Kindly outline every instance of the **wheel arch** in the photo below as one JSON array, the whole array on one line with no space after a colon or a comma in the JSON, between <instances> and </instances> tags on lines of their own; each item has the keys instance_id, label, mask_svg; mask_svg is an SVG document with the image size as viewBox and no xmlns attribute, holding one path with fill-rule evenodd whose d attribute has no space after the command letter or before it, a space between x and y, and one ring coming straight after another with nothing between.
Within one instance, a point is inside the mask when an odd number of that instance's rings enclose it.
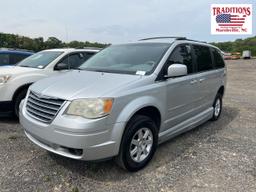
<instances>
[{"instance_id":1,"label":"wheel arch","mask_svg":"<svg viewBox=\"0 0 256 192\"><path fill-rule=\"evenodd\" d=\"M150 115L155 115L157 116L152 118L158 128L158 130L160 130L162 123L162 122L164 115L164 106L162 106L160 102L155 98L150 96L145 96L145 97L138 99L134 100L128 104L124 108L119 115L117 119L117 123L116 125L122 124L120 128L120 126L114 127L113 135L111 135L115 138L118 138L116 145L115 152L117 155L120 151L120 147L122 143L124 134L126 130L128 122L136 115L144 115L148 116L151 118L153 117ZM134 105L135 106L137 107L135 109Z\"/></svg>"},{"instance_id":2,"label":"wheel arch","mask_svg":"<svg viewBox=\"0 0 256 192\"><path fill-rule=\"evenodd\" d=\"M133 118L134 116L139 115L144 115L148 117L153 120L153 121L156 125L158 129L160 129L161 123L161 118L162 120L161 114L158 108L152 105L147 105L149 106L144 106L139 109L133 113L133 114L128 121L127 124L129 121L129 120Z\"/></svg>"},{"instance_id":3,"label":"wheel arch","mask_svg":"<svg viewBox=\"0 0 256 192\"><path fill-rule=\"evenodd\" d=\"M225 89L223 84L220 88L219 88L217 93L222 95L223 97L225 93Z\"/></svg>"},{"instance_id":4,"label":"wheel arch","mask_svg":"<svg viewBox=\"0 0 256 192\"><path fill-rule=\"evenodd\" d=\"M34 83L28 83L26 84L25 84L21 86L17 89L16 90L13 95L12 100L14 102L16 98L21 91L26 90L30 87L29 86L33 84Z\"/></svg>"},{"instance_id":5,"label":"wheel arch","mask_svg":"<svg viewBox=\"0 0 256 192\"><path fill-rule=\"evenodd\" d=\"M126 125L128 122L134 115L139 114L149 116L155 122L159 129L162 123L162 120L164 116L165 108L162 102L161 103L161 99L156 98L152 96L146 96L138 98L134 100L133 100L124 106L120 113L116 119L116 122L125 122Z\"/></svg>"}]
</instances>

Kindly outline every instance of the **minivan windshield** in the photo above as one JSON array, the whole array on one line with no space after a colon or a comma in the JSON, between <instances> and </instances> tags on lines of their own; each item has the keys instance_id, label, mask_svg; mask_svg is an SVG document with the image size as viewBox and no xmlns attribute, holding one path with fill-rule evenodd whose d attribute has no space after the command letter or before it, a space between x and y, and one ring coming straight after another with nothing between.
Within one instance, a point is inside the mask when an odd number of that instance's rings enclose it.
<instances>
[{"instance_id":1,"label":"minivan windshield","mask_svg":"<svg viewBox=\"0 0 256 192\"><path fill-rule=\"evenodd\" d=\"M27 67L43 69L44 68L50 63L63 53L64 52L58 51L41 51L25 59L16 65L22 67Z\"/></svg>"},{"instance_id":2,"label":"minivan windshield","mask_svg":"<svg viewBox=\"0 0 256 192\"><path fill-rule=\"evenodd\" d=\"M152 73L171 44L166 43L137 43L134 44L113 45L103 50L88 60L79 67L79 69L83 70L103 72L114 73L134 74L141 75L146 75Z\"/></svg>"}]
</instances>

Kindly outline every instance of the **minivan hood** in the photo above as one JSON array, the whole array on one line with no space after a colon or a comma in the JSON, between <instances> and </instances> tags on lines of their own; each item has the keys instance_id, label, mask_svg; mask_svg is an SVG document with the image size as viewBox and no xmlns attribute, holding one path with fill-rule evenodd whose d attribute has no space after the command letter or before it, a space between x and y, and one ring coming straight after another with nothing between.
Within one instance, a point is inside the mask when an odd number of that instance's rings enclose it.
<instances>
[{"instance_id":1,"label":"minivan hood","mask_svg":"<svg viewBox=\"0 0 256 192\"><path fill-rule=\"evenodd\" d=\"M134 75L120 74L108 73L85 71L72 71L65 74L52 77L41 80L37 82L31 86L31 90L39 94L47 96L59 98L67 100L71 100L81 98L91 98L104 97L108 93L137 80L141 79L141 76Z\"/></svg>"},{"instance_id":2,"label":"minivan hood","mask_svg":"<svg viewBox=\"0 0 256 192\"><path fill-rule=\"evenodd\" d=\"M25 73L39 70L41 69L33 68L26 67L12 66L1 66L0 69L0 75L13 75Z\"/></svg>"}]
</instances>

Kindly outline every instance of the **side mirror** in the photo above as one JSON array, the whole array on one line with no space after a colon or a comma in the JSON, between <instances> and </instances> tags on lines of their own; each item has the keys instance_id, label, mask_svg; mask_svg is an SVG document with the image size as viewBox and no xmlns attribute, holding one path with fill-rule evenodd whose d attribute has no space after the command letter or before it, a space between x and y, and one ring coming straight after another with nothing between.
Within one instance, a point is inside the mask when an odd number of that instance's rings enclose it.
<instances>
[{"instance_id":1,"label":"side mirror","mask_svg":"<svg viewBox=\"0 0 256 192\"><path fill-rule=\"evenodd\" d=\"M64 63L60 63L56 64L54 69L57 70L68 70L69 68L68 64Z\"/></svg>"},{"instance_id":2,"label":"side mirror","mask_svg":"<svg viewBox=\"0 0 256 192\"><path fill-rule=\"evenodd\" d=\"M167 75L165 77L169 78L170 77L178 77L187 75L187 66L182 64L173 64L169 66L167 71Z\"/></svg>"}]
</instances>

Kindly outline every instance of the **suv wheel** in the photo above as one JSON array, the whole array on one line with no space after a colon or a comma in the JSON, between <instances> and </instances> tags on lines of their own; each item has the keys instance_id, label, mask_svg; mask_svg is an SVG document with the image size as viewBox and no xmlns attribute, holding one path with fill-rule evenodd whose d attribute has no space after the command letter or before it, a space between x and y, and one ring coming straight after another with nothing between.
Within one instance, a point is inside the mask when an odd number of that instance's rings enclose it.
<instances>
[{"instance_id":1,"label":"suv wheel","mask_svg":"<svg viewBox=\"0 0 256 192\"><path fill-rule=\"evenodd\" d=\"M155 152L157 146L158 140L158 131L157 127L153 121L149 117L141 115L137 115L131 119L127 125L120 148L120 152L116 160L119 165L123 168L133 172L141 169L145 167L149 162L152 158Z\"/></svg>"},{"instance_id":2,"label":"suv wheel","mask_svg":"<svg viewBox=\"0 0 256 192\"><path fill-rule=\"evenodd\" d=\"M215 99L213 106L214 111L213 112L213 116L211 120L215 121L218 120L219 116L220 117L222 110L222 95L218 93Z\"/></svg>"},{"instance_id":3,"label":"suv wheel","mask_svg":"<svg viewBox=\"0 0 256 192\"><path fill-rule=\"evenodd\" d=\"M21 102L25 97L27 92L27 90L23 90L19 93L18 94L15 98L14 101L14 115L17 117L19 117L19 106Z\"/></svg>"}]
</instances>

